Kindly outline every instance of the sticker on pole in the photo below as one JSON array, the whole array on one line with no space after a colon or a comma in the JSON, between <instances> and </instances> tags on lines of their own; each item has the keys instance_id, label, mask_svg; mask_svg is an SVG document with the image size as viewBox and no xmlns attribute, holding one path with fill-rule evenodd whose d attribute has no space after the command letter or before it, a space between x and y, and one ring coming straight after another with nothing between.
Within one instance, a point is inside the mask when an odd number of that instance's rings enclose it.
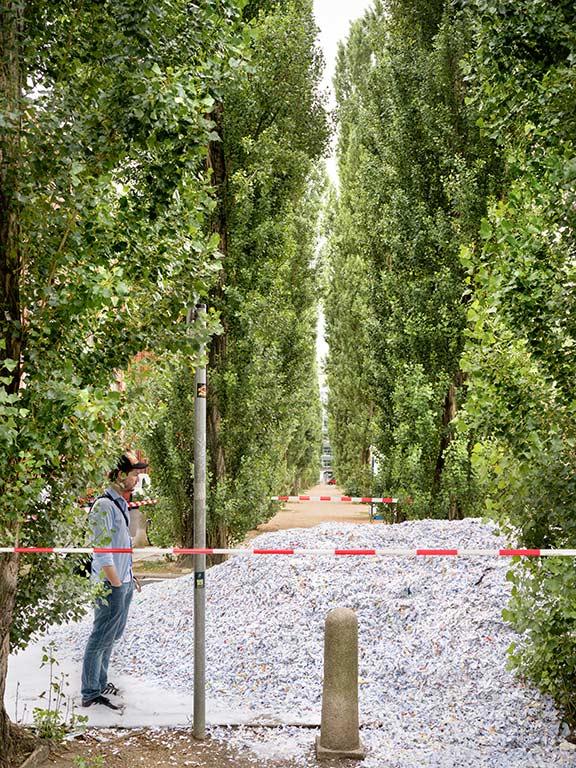
<instances>
[{"instance_id":1,"label":"sticker on pole","mask_svg":"<svg viewBox=\"0 0 576 768\"><path fill-rule=\"evenodd\" d=\"M206 398L207 396L207 387L206 383L198 383L197 386L196 394L197 398Z\"/></svg>"},{"instance_id":2,"label":"sticker on pole","mask_svg":"<svg viewBox=\"0 0 576 768\"><path fill-rule=\"evenodd\" d=\"M203 571L201 572L196 572L195 575L195 587L198 588L204 588L205 584L205 572Z\"/></svg>"}]
</instances>

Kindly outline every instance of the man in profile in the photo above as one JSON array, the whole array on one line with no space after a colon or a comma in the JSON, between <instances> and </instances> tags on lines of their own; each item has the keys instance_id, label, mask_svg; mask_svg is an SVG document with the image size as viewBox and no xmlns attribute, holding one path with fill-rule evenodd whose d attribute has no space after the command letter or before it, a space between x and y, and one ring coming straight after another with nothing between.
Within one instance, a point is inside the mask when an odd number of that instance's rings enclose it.
<instances>
[{"instance_id":1,"label":"man in profile","mask_svg":"<svg viewBox=\"0 0 576 768\"><path fill-rule=\"evenodd\" d=\"M109 594L98 599L95 608L94 623L85 650L82 672L82 706L102 705L114 710L122 711L122 703L114 703L108 696L118 697L120 692L116 685L108 681L108 668L114 642L120 638L125 628L134 587L131 553L93 553L90 579L104 582ZM114 549L128 549L132 547L129 529L129 511L126 499L137 484L139 475L148 465L131 452L125 452L119 459L115 468L109 473L110 485L102 496L95 501L89 513L89 523L92 534L93 546Z\"/></svg>"}]
</instances>

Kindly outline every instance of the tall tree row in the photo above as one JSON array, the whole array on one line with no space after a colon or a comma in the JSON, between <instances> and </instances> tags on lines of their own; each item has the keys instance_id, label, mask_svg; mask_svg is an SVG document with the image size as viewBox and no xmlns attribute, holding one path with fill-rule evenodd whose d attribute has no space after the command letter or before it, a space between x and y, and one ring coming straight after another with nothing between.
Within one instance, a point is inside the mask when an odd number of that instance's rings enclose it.
<instances>
[{"instance_id":1,"label":"tall tree row","mask_svg":"<svg viewBox=\"0 0 576 768\"><path fill-rule=\"evenodd\" d=\"M191 11L187 2L132 3L15 0L2 3L0 14L0 410L0 539L3 545L62 545L84 541L76 501L89 485L100 484L104 469L121 446L117 436L132 407L113 384L136 351L149 350L158 356L177 349L191 354L216 326L203 331L186 326L186 310L199 292L207 295L217 264L217 238L208 231L213 202L206 158L216 122L211 114L242 40L236 38L235 4L206 0ZM52 622L72 618L86 608L86 589L73 574L71 560L46 556L30 559L1 555L0 560L0 702L3 698L9 649L24 645L31 634ZM7 765L17 745L16 731L0 703L0 765Z\"/></svg>"},{"instance_id":2,"label":"tall tree row","mask_svg":"<svg viewBox=\"0 0 576 768\"><path fill-rule=\"evenodd\" d=\"M314 166L325 151L328 133L327 118L317 91L322 61L315 45L316 30L309 0L276 3L251 3L244 8L243 22L252 39L248 49L249 67L228 81L217 109L217 136L210 146L208 161L217 203L211 222L222 256L222 268L210 296L210 304L219 316L223 331L211 340L208 357L208 540L216 547L238 539L273 513L270 496L317 479L320 447L320 412L315 353L317 287L313 267L323 181ZM190 520L193 500L193 454L185 436L192 420L192 378L186 370L176 374L181 395L159 421L150 440L152 456L173 508L181 507L175 533L187 545L192 542L193 528L182 521ZM188 490L184 497L179 490L187 484Z\"/></svg>"},{"instance_id":3,"label":"tall tree row","mask_svg":"<svg viewBox=\"0 0 576 768\"><path fill-rule=\"evenodd\" d=\"M461 517L470 501L471 485L467 444L457 440L452 423L464 394L465 378L460 365L466 321L466 274L458 256L461 244L475 238L485 206L486 191L495 184L495 168L465 100L466 86L458 63L471 44L470 25L452 3L397 2L379 3L354 25L345 47L340 50L335 81L340 121L339 164L341 186L328 253L333 278L327 297L328 336L330 345L328 368L331 420L335 428L345 408L355 428L336 429L332 437L336 459L336 473L345 486L355 485L357 476L369 484L368 459L371 449L379 459L380 467L375 489L412 499L411 515ZM363 395L352 399L348 393L360 383ZM343 293L337 289L338 281L348 284Z\"/></svg>"},{"instance_id":4,"label":"tall tree row","mask_svg":"<svg viewBox=\"0 0 576 768\"><path fill-rule=\"evenodd\" d=\"M491 514L513 543L531 548L575 546L576 452L574 414L576 242L575 231L575 115L576 11L572 2L466 0L458 3L391 0L379 4L355 25L340 56L337 78L339 104L341 191L333 211L328 259L331 280L328 292L332 425L337 428L339 412L347 406L353 424L372 423L372 433L342 429L333 436L341 481L354 484L370 441L382 460L378 489L414 498L403 510L411 515ZM512 600L504 616L525 634L510 655L514 664L555 699L572 731L576 728L576 654L575 573L572 559L546 558L521 562L511 570ZM347 397L359 358L365 358L366 394L355 403ZM356 328L364 315L369 320L357 338L364 349L350 353L342 328ZM354 270L361 290L340 289ZM369 294L369 303L357 299Z\"/></svg>"},{"instance_id":5,"label":"tall tree row","mask_svg":"<svg viewBox=\"0 0 576 768\"><path fill-rule=\"evenodd\" d=\"M474 22L475 53L463 65L473 88L472 98L483 134L492 140L504 166L502 193L489 200L488 214L481 225L481 246L463 250L462 259L468 270L472 300L468 312L469 329L463 365L469 376L469 394L461 431L474 437L473 468L486 500L486 508L518 543L530 548L573 548L576 543L576 446L574 380L576 365L576 48L576 8L570 1L551 3L523 0L517 3L475 2L468 9ZM573 559L546 558L518 563L513 572L513 598L506 616L524 635L511 657L518 668L555 699L575 737L576 731L576 573Z\"/></svg>"}]
</instances>

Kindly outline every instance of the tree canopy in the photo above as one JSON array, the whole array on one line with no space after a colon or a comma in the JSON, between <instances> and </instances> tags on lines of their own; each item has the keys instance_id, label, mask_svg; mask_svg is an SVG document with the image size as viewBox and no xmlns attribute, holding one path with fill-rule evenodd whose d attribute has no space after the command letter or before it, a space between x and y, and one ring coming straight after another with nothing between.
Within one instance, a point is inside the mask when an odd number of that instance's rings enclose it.
<instances>
[{"instance_id":1,"label":"tree canopy","mask_svg":"<svg viewBox=\"0 0 576 768\"><path fill-rule=\"evenodd\" d=\"M311 481L317 477L320 447L320 411L315 352L317 286L313 267L323 175L314 167L325 151L328 134L327 118L318 89L322 61L314 42L316 33L310 2L302 0L255 8L254 2L244 9L244 21L250 25L249 68L228 80L222 90L217 116L220 140L211 144L209 158L217 203L211 225L218 237L223 265L209 299L219 316L223 331L211 340L208 364L208 440L209 456L208 537L214 546L224 546L231 540L236 541L275 511L270 496ZM169 409L152 434L150 445L166 481L164 485L179 520L175 534L182 540L192 541L192 527L181 522L191 518L193 499L191 446L185 435L192 426L192 379L183 369L175 377L181 404ZM189 492L182 496L180 489L187 483Z\"/></svg>"},{"instance_id":2,"label":"tree canopy","mask_svg":"<svg viewBox=\"0 0 576 768\"><path fill-rule=\"evenodd\" d=\"M513 544L533 548L574 547L576 455L574 376L576 345L576 89L576 9L570 0L376 0L339 48L336 75L339 189L328 189L321 161L327 150L331 125L319 87L322 67L311 0L158 0L154 3L9 0L0 9L0 538L7 545L83 543L85 533L77 502L89 486L99 485L117 452L136 440L150 452L160 499L151 534L157 543L192 545L194 408L193 373L203 344L208 371L208 544L235 543L276 510L269 496L313 482L319 469L321 419L315 352L318 295L323 293L328 343L329 428L337 479L350 493L400 496L400 518L491 516ZM503 615L524 635L511 650L512 664L554 698L572 729L576 731L576 576L571 560L539 558L511 566L512 600ZM0 700L4 693L9 646L22 647L48 624L78 617L88 606L89 588L74 572L74 559L49 556L31 561L0 555ZM15 730L0 706L0 768L7 766L14 749ZM191 308L200 300L209 305L206 326L191 321Z\"/></svg>"},{"instance_id":3,"label":"tree canopy","mask_svg":"<svg viewBox=\"0 0 576 768\"><path fill-rule=\"evenodd\" d=\"M575 10L571 2L465 0L456 3L391 0L379 3L354 24L345 46L340 49L336 82L340 123L339 156L341 188L329 224L327 313L330 354L328 366L332 434L338 479L352 488L372 482L378 490L405 498L402 513L408 516L492 515L514 544L531 548L566 547L574 542L575 455L574 448L574 168L575 112L574 108ZM512 601L504 616L526 635L512 652L512 663L554 698L573 729L576 725L574 620L574 568L566 559L523 562L511 571ZM371 480L366 466L370 448L381 461L380 475Z\"/></svg>"},{"instance_id":4,"label":"tree canopy","mask_svg":"<svg viewBox=\"0 0 576 768\"><path fill-rule=\"evenodd\" d=\"M218 241L206 225L214 205L205 161L215 125L211 114L242 42L235 23L240 8L234 4L208 0L192 12L186 2L49 3L17 0L3 4L0 22L0 266L2 367L0 397L0 530L3 543L64 544L83 538L75 499L97 480L121 446L122 426L129 408L114 380L137 351L186 350L190 353L217 328L191 329L185 323L186 311L199 294L207 295L214 273L220 269ZM3 698L9 633L14 647L25 643L32 632L83 611L82 588L71 572L72 562L61 558L36 559L32 568L13 555L0 558L0 694ZM0 765L9 759L13 740L4 709L0 711Z\"/></svg>"},{"instance_id":5,"label":"tree canopy","mask_svg":"<svg viewBox=\"0 0 576 768\"><path fill-rule=\"evenodd\" d=\"M466 321L465 272L459 260L459 247L476 235L485 206L486 192L496 184L498 167L475 124L475 115L465 102L466 85L458 63L470 45L471 34L469 21L449 3L379 3L353 26L347 44L340 49L335 83L340 121L339 149L340 191L329 253L333 278L328 295L330 411L334 425L341 410L356 428L334 432L337 475L345 485L357 485L356 476L370 484L367 468L370 449L380 458L380 473L375 485L384 492L413 498L410 514L459 517L466 511L470 496L467 448L457 443L451 423L463 394L464 379L460 365ZM360 399L349 398L349 390L359 385L364 393ZM351 341L357 348L350 354Z\"/></svg>"}]
</instances>

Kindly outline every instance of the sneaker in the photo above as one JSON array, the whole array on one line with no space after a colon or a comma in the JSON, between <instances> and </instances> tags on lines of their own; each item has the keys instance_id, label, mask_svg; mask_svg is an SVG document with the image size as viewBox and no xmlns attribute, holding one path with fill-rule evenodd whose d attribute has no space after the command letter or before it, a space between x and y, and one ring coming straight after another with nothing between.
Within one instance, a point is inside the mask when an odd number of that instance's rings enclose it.
<instances>
[{"instance_id":1,"label":"sneaker","mask_svg":"<svg viewBox=\"0 0 576 768\"><path fill-rule=\"evenodd\" d=\"M115 696L119 696L121 693L119 688L109 681L101 692L101 694L111 695Z\"/></svg>"},{"instance_id":2,"label":"sneaker","mask_svg":"<svg viewBox=\"0 0 576 768\"><path fill-rule=\"evenodd\" d=\"M99 704L107 707L113 710L123 711L123 707L119 705L112 703L106 696L100 695L93 699L87 700L82 700L82 707L89 707L95 704Z\"/></svg>"}]
</instances>

